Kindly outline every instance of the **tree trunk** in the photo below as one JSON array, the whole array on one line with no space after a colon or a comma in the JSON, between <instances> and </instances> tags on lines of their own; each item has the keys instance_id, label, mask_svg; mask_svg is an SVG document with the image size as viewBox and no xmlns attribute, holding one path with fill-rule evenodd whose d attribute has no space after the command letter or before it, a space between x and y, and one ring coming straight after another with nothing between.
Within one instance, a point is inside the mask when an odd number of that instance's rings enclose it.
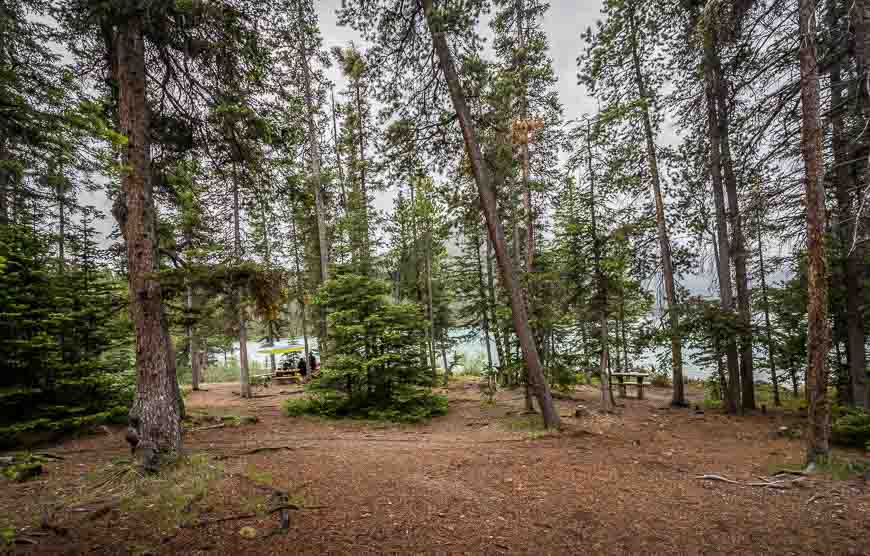
<instances>
[{"instance_id":1,"label":"tree trunk","mask_svg":"<svg viewBox=\"0 0 870 556\"><path fill-rule=\"evenodd\" d=\"M830 452L830 415L827 398L828 371L826 358L829 350L830 338L827 319L827 277L825 251L825 236L826 218L823 180L822 133L819 111L819 79L817 67L815 13L815 0L800 0L799 4L801 92L802 124L801 150L805 166L808 268L808 321L807 344L808 357L807 382L809 427L807 441L807 461L811 462L827 457Z\"/></svg>"},{"instance_id":2,"label":"tree trunk","mask_svg":"<svg viewBox=\"0 0 870 556\"><path fill-rule=\"evenodd\" d=\"M236 306L238 313L239 339L240 349L240 392L242 398L251 398L251 392L248 361L246 317L242 304L242 298L240 286L236 286L234 294ZM235 163L233 163L232 170L233 202L234 234L234 256L236 263L240 263L242 254L241 247L240 220L240 207L238 177Z\"/></svg>"},{"instance_id":3,"label":"tree trunk","mask_svg":"<svg viewBox=\"0 0 870 556\"><path fill-rule=\"evenodd\" d=\"M275 336L274 321L270 320L267 323L267 341L269 346L274 346ZM276 370L276 359L274 353L270 353L269 356L270 370L273 375Z\"/></svg>"},{"instance_id":4,"label":"tree trunk","mask_svg":"<svg viewBox=\"0 0 870 556\"><path fill-rule=\"evenodd\" d=\"M642 102L641 112L642 116L649 169L652 183L655 205L658 237L662 261L666 298L670 324L673 374L673 390L672 405L679 406L687 405L684 392L679 315L679 309L677 305L673 264L662 195L655 142L649 110L649 99L636 46L636 35L637 31L634 27L634 17L630 15L629 20L632 36L632 58L635 82Z\"/></svg>"},{"instance_id":5,"label":"tree trunk","mask_svg":"<svg viewBox=\"0 0 870 556\"><path fill-rule=\"evenodd\" d=\"M308 363L310 350L307 332L307 322L305 296L299 252L300 237L297 232L295 216L291 216L290 220L293 245L294 260L294 264L296 275L296 290L298 302L300 306L302 333L304 344L304 355L306 359L306 363ZM293 208L293 213L296 214L296 206L294 197Z\"/></svg>"},{"instance_id":6,"label":"tree trunk","mask_svg":"<svg viewBox=\"0 0 870 556\"><path fill-rule=\"evenodd\" d=\"M444 75L463 135L469 160L478 190L488 229L495 251L504 285L510 296L513 324L522 349L532 387L538 400L545 426L549 428L557 428L560 424L560 417L554 406L549 387L546 383L528 318L524 301L515 266L507 252L504 235L498 213L496 196L491 183L491 177L484 163L473 125L470 112L450 53L445 34L434 12L432 0L422 0L435 52Z\"/></svg>"},{"instance_id":7,"label":"tree trunk","mask_svg":"<svg viewBox=\"0 0 870 556\"><path fill-rule=\"evenodd\" d=\"M727 220L722 180L721 151L719 115L717 109L717 86L718 73L715 68L719 65L718 52L711 36L706 36L705 41L705 89L707 109L708 132L710 143L710 170L716 214L717 232L717 266L720 291L720 303L723 311L730 314L734 307L731 279L730 243L728 237ZM725 348L728 377L728 391L723 393L728 413L737 414L740 407L740 382L736 339L729 335Z\"/></svg>"},{"instance_id":8,"label":"tree trunk","mask_svg":"<svg viewBox=\"0 0 870 556\"><path fill-rule=\"evenodd\" d=\"M65 271L65 226L66 222L64 209L65 199L64 186L62 176L57 176L58 182L56 185L56 189L58 205L59 232L58 237L58 273L62 275Z\"/></svg>"},{"instance_id":9,"label":"tree trunk","mask_svg":"<svg viewBox=\"0 0 870 556\"><path fill-rule=\"evenodd\" d=\"M357 115L359 122L359 195L361 216L362 220L361 255L361 262L366 273L369 273L369 261L370 255L368 209L368 198L366 178L365 135L365 124L364 115L362 111L362 100L359 80L357 80L355 88L355 93L357 108ZM434 354L433 356L433 369L434 367Z\"/></svg>"},{"instance_id":10,"label":"tree trunk","mask_svg":"<svg viewBox=\"0 0 870 556\"><path fill-rule=\"evenodd\" d=\"M186 293L187 321L186 331L188 342L188 346L191 368L191 381L193 390L199 390L199 374L200 360L194 328L192 320L193 300L193 288L188 284Z\"/></svg>"},{"instance_id":11,"label":"tree trunk","mask_svg":"<svg viewBox=\"0 0 870 556\"><path fill-rule=\"evenodd\" d=\"M146 97L145 47L140 16L132 16L118 28L118 67L117 78L120 88L119 110L120 130L128 139L123 149L123 161L127 171L122 174L123 197L127 206L115 213L120 215L119 224L126 243L131 321L135 330L137 377L136 393L129 416L138 420L141 460L150 469L157 463L159 454L180 453L182 446L181 410L179 402L174 352L162 300L161 284L154 272L156 266L157 240L154 215L155 211L151 180L151 166L149 136L149 110Z\"/></svg>"},{"instance_id":12,"label":"tree trunk","mask_svg":"<svg viewBox=\"0 0 870 556\"><path fill-rule=\"evenodd\" d=\"M482 305L481 318L481 324L483 331L487 357L488 368L488 372L491 373L493 368L493 362L492 351L490 341L490 331L488 309L488 297L484 280L483 268L480 255L481 244L479 236L475 235L475 253L476 263L479 285L479 294Z\"/></svg>"},{"instance_id":13,"label":"tree trunk","mask_svg":"<svg viewBox=\"0 0 870 556\"><path fill-rule=\"evenodd\" d=\"M432 282L431 270L432 264L432 243L431 222L427 221L426 226L426 249L425 256L427 291L427 306L429 321L429 335L430 339L429 346L431 369L433 380L437 380L436 360L434 347L435 339L435 329L434 306ZM447 370L445 366L445 375Z\"/></svg>"},{"instance_id":14,"label":"tree trunk","mask_svg":"<svg viewBox=\"0 0 870 556\"><path fill-rule=\"evenodd\" d=\"M629 365L628 350L628 343L626 331L625 308L625 296L624 287L620 291L620 313L619 317L622 339L621 343L623 352L623 368L627 371L631 371L631 366Z\"/></svg>"},{"instance_id":15,"label":"tree trunk","mask_svg":"<svg viewBox=\"0 0 870 556\"><path fill-rule=\"evenodd\" d=\"M0 225L9 225L8 188L10 172L6 166L10 157L7 142L8 140L4 137L0 137Z\"/></svg>"},{"instance_id":16,"label":"tree trunk","mask_svg":"<svg viewBox=\"0 0 870 556\"><path fill-rule=\"evenodd\" d=\"M740 337L741 410L754 410L756 406L755 402L750 304L747 265L747 254L742 219L739 208L736 176L734 172L730 148L729 112L728 101L728 87L717 56L714 68L718 77L716 81L719 124L721 132L721 142L722 166L729 207L728 213L732 235L731 252L734 263L737 294L738 315L745 332Z\"/></svg>"},{"instance_id":17,"label":"tree trunk","mask_svg":"<svg viewBox=\"0 0 870 556\"><path fill-rule=\"evenodd\" d=\"M773 389L774 405L780 407L781 403L778 378L775 363L774 348L772 340L772 328L770 320L769 301L766 280L766 273L764 264L762 234L761 228L762 216L762 212L759 207L758 224L757 228L758 238L759 272L762 292L762 300L763 304L768 355L770 371Z\"/></svg>"},{"instance_id":18,"label":"tree trunk","mask_svg":"<svg viewBox=\"0 0 870 556\"><path fill-rule=\"evenodd\" d=\"M487 276L487 297L487 308L490 312L490 316L489 323L493 324L492 331L498 359L498 365L503 373L506 369L506 355L501 337L500 326L497 317L496 309L497 297L495 291L494 275L492 265L492 246L491 241L488 236L484 240L486 247L486 253L485 257Z\"/></svg>"},{"instance_id":19,"label":"tree trunk","mask_svg":"<svg viewBox=\"0 0 870 556\"><path fill-rule=\"evenodd\" d=\"M302 72L306 110L307 132L307 140L310 151L310 173L311 185L314 192L316 217L317 221L321 285L328 281L329 248L327 238L327 227L321 180L321 156L315 117L315 111L310 72L308 64L308 52L304 32L300 36L300 61ZM326 307L321 305L320 318L320 340L319 344L322 364L326 361L328 328ZM304 22L303 3L299 2L299 21Z\"/></svg>"},{"instance_id":20,"label":"tree trunk","mask_svg":"<svg viewBox=\"0 0 870 556\"><path fill-rule=\"evenodd\" d=\"M338 136L336 112L336 107L334 97L334 88L330 87L332 113L333 129L333 136L337 170L338 170L341 206L343 210L347 211L347 203L345 187L345 180L341 158L341 155L338 140Z\"/></svg>"},{"instance_id":21,"label":"tree trunk","mask_svg":"<svg viewBox=\"0 0 870 556\"><path fill-rule=\"evenodd\" d=\"M862 301L863 297L862 271L863 250L859 242L852 250L852 242L856 229L855 214L852 193L856 186L850 162L849 139L846 135L843 122L844 104L843 93L847 84L842 81L840 73L841 69L839 61L832 64L830 72L831 92L831 102L832 146L834 157L837 207L840 227L838 235L840 262L843 272L846 301L846 325L847 357L851 387L852 402L857 406L866 408L870 402L867 383L864 320Z\"/></svg>"},{"instance_id":22,"label":"tree trunk","mask_svg":"<svg viewBox=\"0 0 870 556\"><path fill-rule=\"evenodd\" d=\"M443 385L446 389L449 385L449 379L450 375L447 354L446 348L444 343L442 343L441 350L442 360L444 367L444 374Z\"/></svg>"},{"instance_id":23,"label":"tree trunk","mask_svg":"<svg viewBox=\"0 0 870 556\"><path fill-rule=\"evenodd\" d=\"M590 189L590 216L593 246L593 253L597 285L598 307L600 314L600 375L601 411L609 412L613 410L613 400L610 390L609 363L609 342L607 312L608 296L606 279L601 266L601 243L597 227L596 211L595 178L593 163L593 154L591 144L592 140L591 127L587 120L587 131L586 144L588 177Z\"/></svg>"}]
</instances>

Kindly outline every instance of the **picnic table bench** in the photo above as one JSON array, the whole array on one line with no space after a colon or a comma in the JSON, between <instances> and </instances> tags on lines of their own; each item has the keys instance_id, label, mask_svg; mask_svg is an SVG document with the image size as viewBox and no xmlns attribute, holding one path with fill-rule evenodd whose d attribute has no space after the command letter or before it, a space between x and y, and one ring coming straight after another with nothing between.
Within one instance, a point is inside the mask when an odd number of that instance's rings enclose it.
<instances>
[{"instance_id":1,"label":"picnic table bench","mask_svg":"<svg viewBox=\"0 0 870 556\"><path fill-rule=\"evenodd\" d=\"M638 390L638 399L644 399L643 389L645 384L644 382L645 378L649 376L649 373L638 371L636 372L624 372L610 373L610 381L611 387L614 383L614 378L617 380L616 384L619 388L620 397L627 397L627 386L636 386Z\"/></svg>"},{"instance_id":2,"label":"picnic table bench","mask_svg":"<svg viewBox=\"0 0 870 556\"><path fill-rule=\"evenodd\" d=\"M276 370L273 379L278 384L289 384L300 383L304 380L298 369L289 369L287 370Z\"/></svg>"}]
</instances>

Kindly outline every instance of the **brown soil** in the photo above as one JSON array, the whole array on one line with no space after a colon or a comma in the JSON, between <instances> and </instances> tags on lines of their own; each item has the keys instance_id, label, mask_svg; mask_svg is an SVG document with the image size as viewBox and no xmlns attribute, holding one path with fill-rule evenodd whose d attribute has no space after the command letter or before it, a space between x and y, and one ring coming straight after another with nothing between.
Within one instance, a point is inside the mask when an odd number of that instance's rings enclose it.
<instances>
[{"instance_id":1,"label":"brown soil","mask_svg":"<svg viewBox=\"0 0 870 556\"><path fill-rule=\"evenodd\" d=\"M699 475L713 473L745 482L769 475L778 466L802 461L801 441L775 435L781 425L795 426L795 417L773 414L734 418L716 413L667 408L668 391L650 388L647 400L621 399L617 414L570 417L577 400L558 400L566 429L552 436L533 429L536 420L522 414L522 392L501 391L494 406L483 405L474 382L458 381L450 386L450 414L415 427L282 416L279 405L290 396L301 395L295 387L260 389L261 396L245 402L232 393L238 385L209 385L188 397L188 409L216 414L257 415L259 423L190 432L185 439L188 452L213 455L219 470L202 497L185 508L186 523L254 513L256 517L228 520L193 528L166 527L158 508L115 507L98 511L67 504L111 459L128 454L120 431L74 439L46 449L65 459L46 465L47 473L30 483L0 483L0 528L12 527L35 544L15 546L16 553L55 554L455 554L870 554L870 491L862 479L838 481L817 474L785 491L700 480ZM272 488L288 492L296 503L309 508L290 512L290 530L267 536L279 524L278 514L265 515ZM597 391L581 386L571 395L594 409ZM68 530L64 535L38 528L43 514L51 524ZM248 540L238 532L245 526L253 527L258 537ZM256 447L288 447L239 456Z\"/></svg>"}]
</instances>

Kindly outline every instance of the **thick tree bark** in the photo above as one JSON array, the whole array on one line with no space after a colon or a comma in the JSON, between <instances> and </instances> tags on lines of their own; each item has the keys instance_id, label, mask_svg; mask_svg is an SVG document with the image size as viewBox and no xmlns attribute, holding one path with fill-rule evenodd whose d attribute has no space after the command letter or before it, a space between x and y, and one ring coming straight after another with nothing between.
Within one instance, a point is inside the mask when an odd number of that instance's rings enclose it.
<instances>
[{"instance_id":1,"label":"thick tree bark","mask_svg":"<svg viewBox=\"0 0 870 556\"><path fill-rule=\"evenodd\" d=\"M724 312L731 313L734 307L731 278L730 242L728 238L727 221L722 180L720 130L716 91L718 75L715 69L718 64L718 56L712 37L705 37L705 86L707 109L708 133L710 144L710 170L716 214L717 232L717 265L720 294L720 303ZM736 338L729 337L725 347L728 382L728 391L723 393L729 413L736 414L740 406L740 379Z\"/></svg>"},{"instance_id":2,"label":"thick tree bark","mask_svg":"<svg viewBox=\"0 0 870 556\"><path fill-rule=\"evenodd\" d=\"M154 215L156 211L152 192L149 132L149 109L146 98L145 53L141 17L132 15L119 27L117 41L118 52L117 79L120 88L119 119L121 131L128 139L123 149L123 162L127 170L122 176L124 207L115 211L125 240L128 261L129 307L135 333L136 347L137 385L130 417L138 420L139 450L143 464L152 469L160 455L180 452L182 448L181 412L179 403L174 351L164 310L160 280L155 274L157 238Z\"/></svg>"},{"instance_id":3,"label":"thick tree bark","mask_svg":"<svg viewBox=\"0 0 870 556\"><path fill-rule=\"evenodd\" d=\"M722 166L729 207L728 213L732 235L731 254L734 264L737 293L738 316L744 330L739 342L740 354L741 398L741 410L755 410L755 401L751 322L750 295L748 281L746 245L737 189L737 182L730 150L729 108L728 103L728 85L717 56L714 68L719 77L716 81L719 124L721 132L721 140Z\"/></svg>"},{"instance_id":4,"label":"thick tree bark","mask_svg":"<svg viewBox=\"0 0 870 556\"><path fill-rule=\"evenodd\" d=\"M326 283L329 278L328 266L329 262L329 247L327 237L327 227L321 180L321 158L320 145L318 141L314 102L308 58L308 52L304 32L300 37L300 63L302 71L305 103L306 107L307 140L310 151L310 176L312 188L314 192L317 225L321 284ZM327 317L326 308L321 305L320 318L320 340L319 344L322 362L326 361L327 345ZM300 22L304 21L303 3L299 2L299 18Z\"/></svg>"},{"instance_id":5,"label":"thick tree bark","mask_svg":"<svg viewBox=\"0 0 870 556\"><path fill-rule=\"evenodd\" d=\"M546 382L529 322L521 289L514 264L507 252L505 239L498 213L496 196L492 186L489 172L485 165L473 126L471 116L449 48L445 33L436 21L432 0L423 0L424 11L432 38L433 46L446 81L463 135L469 160L478 190L488 229L495 251L504 285L510 296L513 323L525 360L531 385L538 400L545 426L549 428L557 428L560 424L560 417L554 406L549 387Z\"/></svg>"},{"instance_id":6,"label":"thick tree bark","mask_svg":"<svg viewBox=\"0 0 870 556\"><path fill-rule=\"evenodd\" d=\"M808 356L807 383L809 426L807 440L807 459L810 463L830 454L830 414L827 399L828 371L826 358L830 347L830 337L827 319L828 292L825 250L825 229L826 225L825 196L822 175L824 167L822 157L822 130L819 111L819 80L817 64L815 19L815 0L799 0L799 11L802 124L801 148L805 166L808 269L808 322L807 345Z\"/></svg>"},{"instance_id":7,"label":"thick tree bark","mask_svg":"<svg viewBox=\"0 0 870 556\"><path fill-rule=\"evenodd\" d=\"M676 299L676 289L670 243L665 215L660 179L658 168L657 151L649 110L650 99L647 93L647 89L636 44L637 31L634 27L634 17L630 14L629 21L631 26L632 40L631 49L634 78L642 104L641 110L648 165L652 183L656 214L657 230L662 262L667 308L669 315L672 357L673 379L673 388L672 405L681 406L687 405L684 392L682 358L679 318L679 310Z\"/></svg>"}]
</instances>

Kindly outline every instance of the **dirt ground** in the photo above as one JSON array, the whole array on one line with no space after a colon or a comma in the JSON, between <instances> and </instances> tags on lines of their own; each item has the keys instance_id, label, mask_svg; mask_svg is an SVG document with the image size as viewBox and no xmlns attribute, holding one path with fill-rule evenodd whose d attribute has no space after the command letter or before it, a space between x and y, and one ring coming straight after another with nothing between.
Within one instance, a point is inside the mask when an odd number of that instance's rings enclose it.
<instances>
[{"instance_id":1,"label":"dirt ground","mask_svg":"<svg viewBox=\"0 0 870 556\"><path fill-rule=\"evenodd\" d=\"M770 475L780 466L798 464L802 458L801 440L777 435L780 426L798 427L798 417L775 413L734 418L717 413L667 408L668 390L651 388L646 400L620 399L616 414L572 417L577 402L594 410L598 391L584 386L558 402L566 426L560 434L544 434L522 410L522 391L500 391L495 405L483 405L475 382L458 380L449 388L450 414L416 426L283 417L279 406L288 397L302 394L290 386L261 389L254 400L242 400L233 393L237 385L213 384L187 398L189 412L257 416L260 422L212 429L196 425L184 438L189 454L207 454L209 477L166 525L164 502L118 505L76 505L75 500L100 490L93 477L128 454L121 429L107 431L44 448L63 459L46 464L46 474L25 484L0 483L0 528L14 528L20 543L11 550L17 554L623 554L793 554L870 555L870 489L863 478L837 480L814 474L784 490L698 479L701 474L716 474L745 483ZM289 529L274 535L280 515L267 513L274 488L286 492L301 509L289 512Z\"/></svg>"}]
</instances>

